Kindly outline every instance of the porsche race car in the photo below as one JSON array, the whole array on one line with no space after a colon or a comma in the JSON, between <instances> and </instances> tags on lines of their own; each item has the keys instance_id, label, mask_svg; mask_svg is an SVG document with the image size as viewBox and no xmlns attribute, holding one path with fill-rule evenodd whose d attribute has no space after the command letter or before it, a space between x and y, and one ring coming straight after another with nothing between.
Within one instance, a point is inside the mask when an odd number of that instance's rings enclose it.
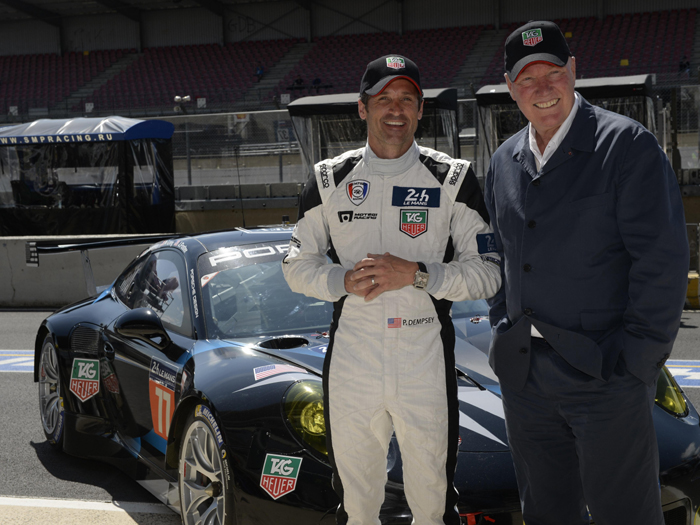
<instances>
[{"instance_id":1,"label":"porsche race car","mask_svg":"<svg viewBox=\"0 0 700 525\"><path fill-rule=\"evenodd\" d=\"M56 448L74 456L104 460L122 469L182 517L183 524L287 524L334 523L338 498L331 486L331 469L327 457L321 377L333 305L291 292L282 274L281 261L287 250L292 228L275 227L171 237L144 250L102 293L52 313L41 325L36 336L34 378L39 387L40 416L46 439ZM456 333L456 372L459 381L460 439L455 485L460 494L458 508L464 524L522 524L517 488L507 439L498 383L486 362L490 335L486 301L466 301L453 304L452 315ZM698 414L665 367L660 374L654 418L659 442L661 466L660 484L666 524L698 524L700 441ZM411 523L410 510L403 493L401 453L395 439L390 444L387 460L388 479L381 516L382 523Z\"/></svg>"}]
</instances>

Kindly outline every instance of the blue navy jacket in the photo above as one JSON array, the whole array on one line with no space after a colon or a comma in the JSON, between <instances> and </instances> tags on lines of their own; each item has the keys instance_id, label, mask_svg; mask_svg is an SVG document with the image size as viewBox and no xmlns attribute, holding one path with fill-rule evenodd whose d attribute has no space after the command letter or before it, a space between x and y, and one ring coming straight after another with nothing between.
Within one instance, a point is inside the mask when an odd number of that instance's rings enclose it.
<instances>
[{"instance_id":1,"label":"blue navy jacket","mask_svg":"<svg viewBox=\"0 0 700 525\"><path fill-rule=\"evenodd\" d=\"M493 335L488 361L501 382L516 390L523 388L529 370L531 325L535 326L553 348L574 367L594 377L607 381L621 357L627 370L651 386L669 355L678 330L687 288L689 253L683 206L677 180L666 155L661 150L654 136L638 122L591 105L581 97L580 106L564 141L539 173L529 145L528 126L506 141L494 154L485 183L485 199L503 266L503 284L498 294L489 301Z\"/></svg>"}]
</instances>

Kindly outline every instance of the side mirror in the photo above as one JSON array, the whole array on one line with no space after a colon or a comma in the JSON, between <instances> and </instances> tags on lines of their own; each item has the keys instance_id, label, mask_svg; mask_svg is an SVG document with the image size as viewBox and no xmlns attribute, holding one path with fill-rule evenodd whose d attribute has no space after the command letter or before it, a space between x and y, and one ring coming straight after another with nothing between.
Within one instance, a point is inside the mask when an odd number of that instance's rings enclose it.
<instances>
[{"instance_id":1,"label":"side mirror","mask_svg":"<svg viewBox=\"0 0 700 525\"><path fill-rule=\"evenodd\" d=\"M162 351L168 347L172 342L165 329L160 318L150 308L138 308L125 313L116 320L115 325L115 331L120 335L127 338L138 339L147 343Z\"/></svg>"}]
</instances>

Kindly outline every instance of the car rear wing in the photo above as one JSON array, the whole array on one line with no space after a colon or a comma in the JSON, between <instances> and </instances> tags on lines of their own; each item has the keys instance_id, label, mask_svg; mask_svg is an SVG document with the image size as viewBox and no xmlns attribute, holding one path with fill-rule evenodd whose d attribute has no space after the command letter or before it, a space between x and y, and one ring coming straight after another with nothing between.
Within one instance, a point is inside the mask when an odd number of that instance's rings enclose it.
<instances>
[{"instance_id":1,"label":"car rear wing","mask_svg":"<svg viewBox=\"0 0 700 525\"><path fill-rule=\"evenodd\" d=\"M76 241L67 240L46 240L28 241L25 246L26 252L26 265L30 267L40 267L40 255L47 255L80 251L87 292L89 296L93 296L104 287L99 290L96 285L89 255L89 250L143 244L151 245L157 242L182 236L186 234L167 234L159 235L144 235L115 238L110 236L110 239L100 238L82 238Z\"/></svg>"}]
</instances>

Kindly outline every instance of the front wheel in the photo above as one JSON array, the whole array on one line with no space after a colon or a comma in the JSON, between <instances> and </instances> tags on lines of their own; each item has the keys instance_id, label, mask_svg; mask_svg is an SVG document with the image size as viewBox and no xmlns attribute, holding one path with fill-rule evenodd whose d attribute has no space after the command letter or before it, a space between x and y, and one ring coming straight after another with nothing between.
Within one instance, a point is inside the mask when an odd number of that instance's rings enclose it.
<instances>
[{"instance_id":1,"label":"front wheel","mask_svg":"<svg viewBox=\"0 0 700 525\"><path fill-rule=\"evenodd\" d=\"M52 335L48 335L43 342L39 362L39 391L40 413L42 425L47 440L56 450L62 450L63 444L64 409L57 353Z\"/></svg>"},{"instance_id":2,"label":"front wheel","mask_svg":"<svg viewBox=\"0 0 700 525\"><path fill-rule=\"evenodd\" d=\"M179 453L179 489L181 514L184 525L232 525L236 522L233 513L233 483L229 461L219 425L210 409L204 405L198 405L187 419Z\"/></svg>"}]
</instances>

